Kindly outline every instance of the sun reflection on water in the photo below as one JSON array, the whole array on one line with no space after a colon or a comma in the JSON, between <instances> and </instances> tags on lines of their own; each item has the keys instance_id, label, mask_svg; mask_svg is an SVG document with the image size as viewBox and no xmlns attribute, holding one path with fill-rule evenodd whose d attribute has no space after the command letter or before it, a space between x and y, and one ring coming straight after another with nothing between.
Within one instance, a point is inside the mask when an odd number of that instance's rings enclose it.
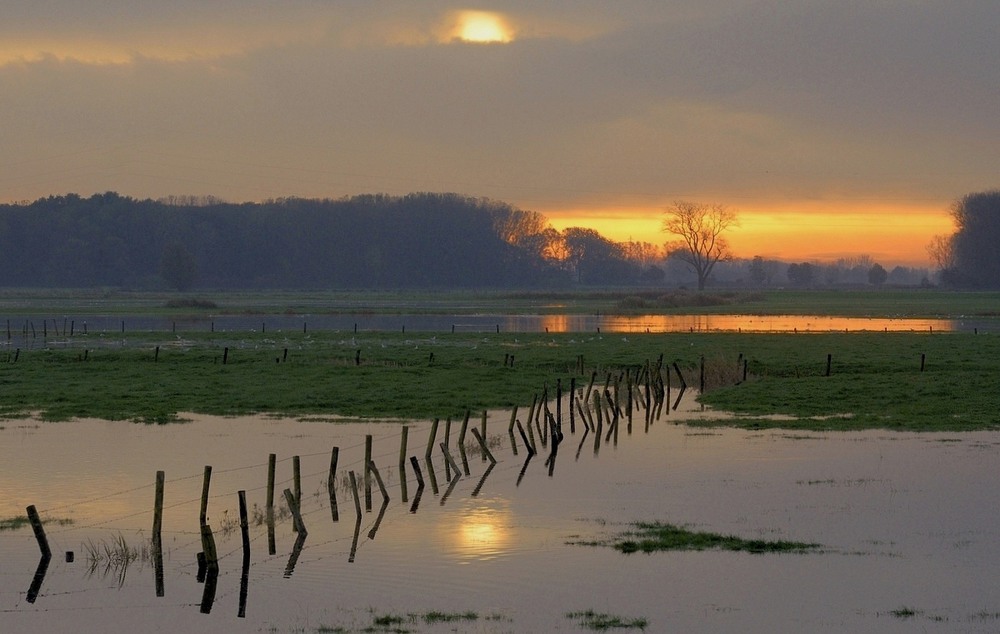
<instances>
[{"instance_id":1,"label":"sun reflection on water","mask_svg":"<svg viewBox=\"0 0 1000 634\"><path fill-rule=\"evenodd\" d=\"M454 526L450 541L458 558L464 562L493 560L501 556L510 550L512 539L509 527L512 525L513 515L506 501L494 501L489 504L472 502L476 505L463 510L460 522Z\"/></svg>"}]
</instances>

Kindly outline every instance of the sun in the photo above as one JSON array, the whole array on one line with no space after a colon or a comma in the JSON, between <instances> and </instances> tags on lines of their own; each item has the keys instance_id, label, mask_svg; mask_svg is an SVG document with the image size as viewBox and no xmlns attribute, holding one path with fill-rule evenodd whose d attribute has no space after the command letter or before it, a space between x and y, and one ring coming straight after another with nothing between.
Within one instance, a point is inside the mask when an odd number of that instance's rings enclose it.
<instances>
[{"instance_id":1,"label":"sun","mask_svg":"<svg viewBox=\"0 0 1000 634\"><path fill-rule=\"evenodd\" d=\"M457 16L457 25L453 35L462 41L478 43L506 43L513 40L513 30L502 15L496 13L480 11L462 11Z\"/></svg>"}]
</instances>

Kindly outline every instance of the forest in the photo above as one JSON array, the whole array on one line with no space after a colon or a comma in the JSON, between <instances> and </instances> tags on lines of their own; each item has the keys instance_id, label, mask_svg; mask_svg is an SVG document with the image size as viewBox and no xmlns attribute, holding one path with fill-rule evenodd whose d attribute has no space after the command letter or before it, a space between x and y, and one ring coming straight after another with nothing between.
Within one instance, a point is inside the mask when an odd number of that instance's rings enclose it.
<instances>
[{"instance_id":1,"label":"forest","mask_svg":"<svg viewBox=\"0 0 1000 634\"><path fill-rule=\"evenodd\" d=\"M419 193L404 196L368 195L332 200L287 198L258 203L229 203L210 198L174 197L161 200L138 200L110 192L84 198L75 194L52 196L27 203L0 206L0 287L73 287L266 289L393 288L501 288L562 287L579 284L628 285L641 283L657 271L634 253L656 251L652 245L627 245L608 240L593 230L572 228L557 233L540 213L520 210L501 202L452 194Z\"/></svg>"},{"instance_id":2,"label":"forest","mask_svg":"<svg viewBox=\"0 0 1000 634\"><path fill-rule=\"evenodd\" d=\"M669 245L612 241L592 229L572 227L557 232L542 213L522 210L500 201L451 193L417 193L401 196L374 194L332 199L281 198L262 202L230 203L211 197L173 196L158 200L133 198L111 192L84 197L72 193L0 206L0 287L117 288L138 290L397 289L495 288L560 289L579 287L694 287L698 279L683 258L669 253ZM709 286L731 288L928 286L936 283L956 288L994 288L1000 284L995 243L1000 194L987 191L958 200L952 211L959 229L954 236L938 236L928 249L937 271L897 266L888 270L864 254L825 263L812 262L790 263L754 257L725 257L712 272Z\"/></svg>"}]
</instances>

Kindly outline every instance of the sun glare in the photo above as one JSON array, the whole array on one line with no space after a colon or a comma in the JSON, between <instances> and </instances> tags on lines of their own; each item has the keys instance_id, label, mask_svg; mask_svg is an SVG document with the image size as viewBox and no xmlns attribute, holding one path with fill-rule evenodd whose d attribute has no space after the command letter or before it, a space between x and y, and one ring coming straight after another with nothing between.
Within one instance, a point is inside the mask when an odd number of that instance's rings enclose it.
<instances>
[{"instance_id":1,"label":"sun glare","mask_svg":"<svg viewBox=\"0 0 1000 634\"><path fill-rule=\"evenodd\" d=\"M497 13L478 11L463 11L457 15L457 26L453 36L463 41L478 43L504 43L512 41L514 33L504 17Z\"/></svg>"}]
</instances>

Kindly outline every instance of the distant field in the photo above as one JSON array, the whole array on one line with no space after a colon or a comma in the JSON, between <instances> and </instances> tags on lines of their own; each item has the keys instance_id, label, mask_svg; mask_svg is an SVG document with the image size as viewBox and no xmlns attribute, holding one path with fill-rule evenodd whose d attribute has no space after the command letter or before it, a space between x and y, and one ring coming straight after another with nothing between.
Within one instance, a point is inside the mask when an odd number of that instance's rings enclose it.
<instances>
[{"instance_id":1,"label":"distant field","mask_svg":"<svg viewBox=\"0 0 1000 634\"><path fill-rule=\"evenodd\" d=\"M455 291L425 292L349 291L199 292L186 294L96 290L4 289L0 291L0 318L26 314L81 315L106 313L184 315L195 313L234 314L320 313L435 314L607 314L664 313L863 316L870 317L1000 317L1000 292L961 292L930 289L838 290L804 291L795 290L737 291L710 291L701 294L645 289L588 290L567 292Z\"/></svg>"}]
</instances>

